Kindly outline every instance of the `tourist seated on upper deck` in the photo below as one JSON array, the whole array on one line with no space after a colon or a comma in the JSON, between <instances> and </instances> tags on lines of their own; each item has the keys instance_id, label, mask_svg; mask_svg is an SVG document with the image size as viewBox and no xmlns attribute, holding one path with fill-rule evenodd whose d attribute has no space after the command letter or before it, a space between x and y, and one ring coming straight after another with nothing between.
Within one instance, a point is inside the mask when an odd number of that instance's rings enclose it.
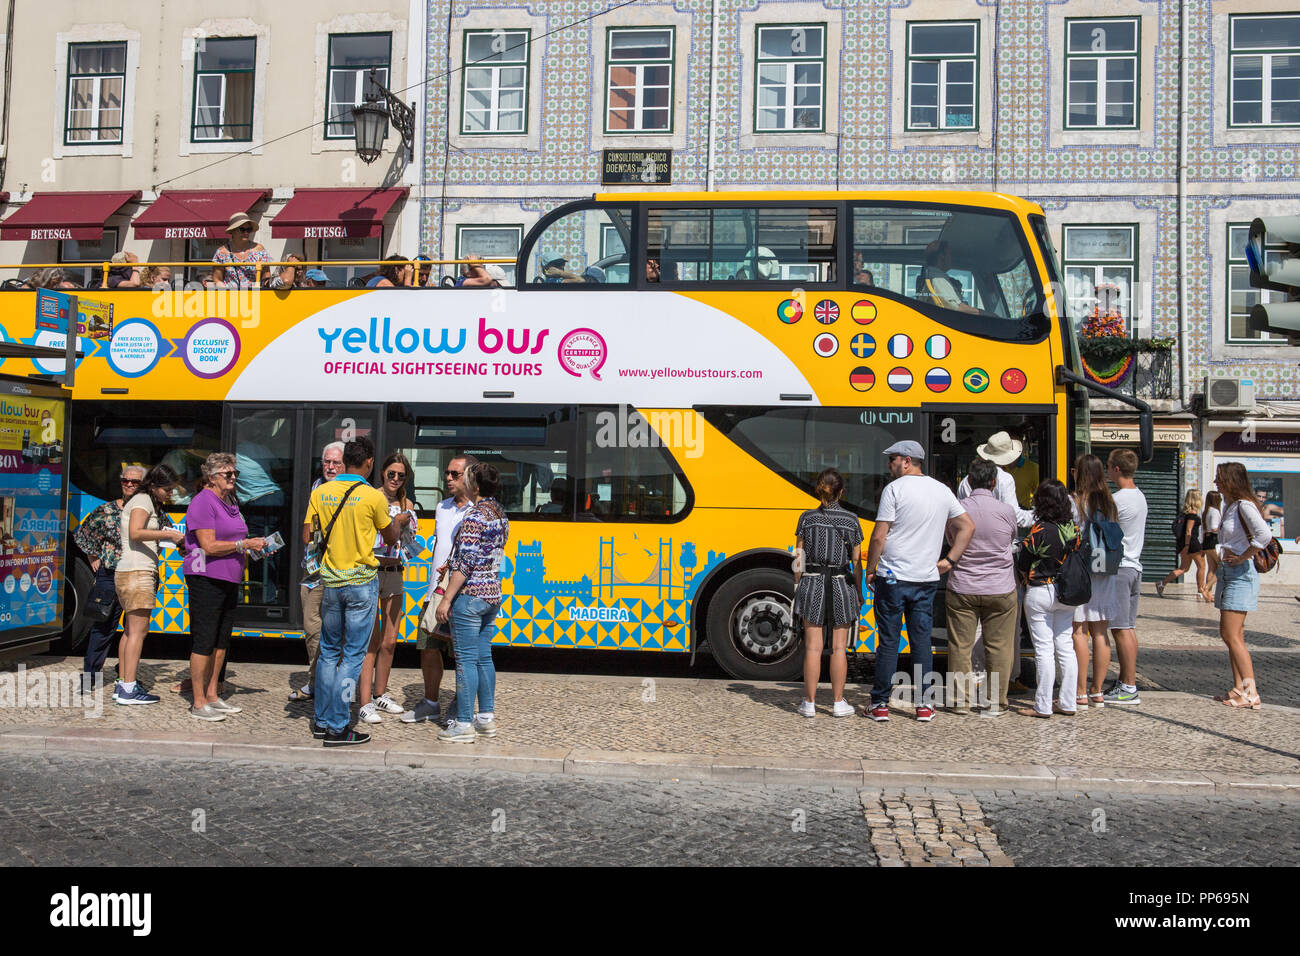
<instances>
[{"instance_id":1,"label":"tourist seated on upper deck","mask_svg":"<svg viewBox=\"0 0 1300 956\"><path fill-rule=\"evenodd\" d=\"M581 276L566 269L568 260L554 251L547 250L542 252L539 258L542 274L542 281L548 284L571 283L580 283L585 281Z\"/></svg>"},{"instance_id":2,"label":"tourist seated on upper deck","mask_svg":"<svg viewBox=\"0 0 1300 956\"><path fill-rule=\"evenodd\" d=\"M114 289L140 288L143 284L139 267L135 264L140 260L134 253L123 251L112 255L110 262L117 264L107 270L107 276L102 286L98 284L94 287Z\"/></svg>"},{"instance_id":3,"label":"tourist seated on upper deck","mask_svg":"<svg viewBox=\"0 0 1300 956\"><path fill-rule=\"evenodd\" d=\"M303 288L327 288L329 284L329 278L326 272L319 268L312 268L305 271L303 283Z\"/></svg>"},{"instance_id":4,"label":"tourist seated on upper deck","mask_svg":"<svg viewBox=\"0 0 1300 956\"><path fill-rule=\"evenodd\" d=\"M376 274L372 275L365 283L365 288L383 288L408 287L412 285L415 267L410 261L401 256L394 255L386 258Z\"/></svg>"},{"instance_id":5,"label":"tourist seated on upper deck","mask_svg":"<svg viewBox=\"0 0 1300 956\"><path fill-rule=\"evenodd\" d=\"M258 225L245 213L236 212L230 218L227 231L231 238L216 250L213 256L214 267L212 277L214 281L232 287L256 286L259 280L256 263L272 262L271 254L260 244L253 240Z\"/></svg>"},{"instance_id":6,"label":"tourist seated on upper deck","mask_svg":"<svg viewBox=\"0 0 1300 956\"><path fill-rule=\"evenodd\" d=\"M141 286L156 291L160 291L170 288L172 281L172 269L168 266L162 265L156 266L150 265L141 270Z\"/></svg>"},{"instance_id":7,"label":"tourist seated on upper deck","mask_svg":"<svg viewBox=\"0 0 1300 956\"><path fill-rule=\"evenodd\" d=\"M503 286L507 278L505 271L499 264L484 264L480 262L474 261L466 263L464 267L465 273L458 280L456 284L458 288L474 288L478 287L499 288Z\"/></svg>"},{"instance_id":8,"label":"tourist seated on upper deck","mask_svg":"<svg viewBox=\"0 0 1300 956\"><path fill-rule=\"evenodd\" d=\"M305 260L297 254L289 254L284 257L286 265L279 267L274 275L266 280L266 288L280 290L285 290L303 287L303 269L301 265L294 265L288 263L301 263Z\"/></svg>"},{"instance_id":9,"label":"tourist seated on upper deck","mask_svg":"<svg viewBox=\"0 0 1300 956\"><path fill-rule=\"evenodd\" d=\"M27 283L31 289L47 289L66 290L79 288L76 284L70 281L62 268L54 267L41 270L28 278Z\"/></svg>"}]
</instances>

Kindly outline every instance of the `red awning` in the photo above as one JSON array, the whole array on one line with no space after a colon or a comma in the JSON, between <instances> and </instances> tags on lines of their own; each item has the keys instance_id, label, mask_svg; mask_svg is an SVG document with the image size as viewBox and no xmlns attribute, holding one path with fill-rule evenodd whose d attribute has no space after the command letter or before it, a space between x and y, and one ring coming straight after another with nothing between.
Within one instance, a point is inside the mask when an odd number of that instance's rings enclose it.
<instances>
[{"instance_id":1,"label":"red awning","mask_svg":"<svg viewBox=\"0 0 1300 956\"><path fill-rule=\"evenodd\" d=\"M82 192L50 192L33 194L33 198L0 225L0 240L102 240L105 221L128 202L140 199L141 191L86 191Z\"/></svg>"},{"instance_id":2,"label":"red awning","mask_svg":"<svg viewBox=\"0 0 1300 956\"><path fill-rule=\"evenodd\" d=\"M132 223L136 239L174 239L227 238L226 228L232 214L239 212L247 213L252 206L268 198L272 192L268 189L247 189L243 190L166 190Z\"/></svg>"},{"instance_id":3,"label":"red awning","mask_svg":"<svg viewBox=\"0 0 1300 956\"><path fill-rule=\"evenodd\" d=\"M272 238L381 238L383 219L395 202L408 196L409 187L385 189L355 189L309 188L297 189L282 211L272 221Z\"/></svg>"}]
</instances>

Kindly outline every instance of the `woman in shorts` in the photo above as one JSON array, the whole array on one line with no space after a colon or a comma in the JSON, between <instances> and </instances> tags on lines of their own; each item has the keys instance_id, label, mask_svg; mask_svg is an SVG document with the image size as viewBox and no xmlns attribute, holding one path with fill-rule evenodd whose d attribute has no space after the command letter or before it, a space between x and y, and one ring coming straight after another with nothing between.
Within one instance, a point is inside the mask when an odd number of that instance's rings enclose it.
<instances>
[{"instance_id":1,"label":"woman in shorts","mask_svg":"<svg viewBox=\"0 0 1300 956\"><path fill-rule=\"evenodd\" d=\"M236 497L237 462L233 454L219 452L208 455L201 467L205 485L193 499L186 513L186 555L183 566L187 586L191 641L190 671L193 702L189 715L201 720L216 721L243 710L218 697L219 676L229 647L240 583L243 579L247 554L261 552L267 544L262 537L250 537Z\"/></svg>"},{"instance_id":2,"label":"woman in shorts","mask_svg":"<svg viewBox=\"0 0 1300 956\"><path fill-rule=\"evenodd\" d=\"M414 539L418 529L418 521L413 500L407 494L414 481L412 467L405 455L395 451L386 458L380 470L380 487L389 501L389 515L397 525L401 537L396 545L386 546L379 535L375 542L375 552L379 562L379 612L359 678L360 720L369 723L382 722L378 712L400 715L405 709L386 692L398 635L398 623L403 610L405 565L414 548Z\"/></svg>"},{"instance_id":3,"label":"woman in shorts","mask_svg":"<svg viewBox=\"0 0 1300 956\"><path fill-rule=\"evenodd\" d=\"M1223 499L1218 491L1211 491L1206 494L1204 510L1202 517L1202 537L1201 544L1207 567L1205 591L1211 598L1216 587L1219 562L1217 553L1218 535L1222 518Z\"/></svg>"},{"instance_id":4,"label":"woman in shorts","mask_svg":"<svg viewBox=\"0 0 1300 956\"><path fill-rule=\"evenodd\" d=\"M1213 599L1206 589L1206 568L1200 533L1202 521L1201 515L1202 501L1200 492L1194 488L1186 492L1182 511L1176 523L1175 542L1179 557L1179 565L1168 573L1164 579L1155 586L1158 595L1163 596L1165 588L1186 573L1194 562L1197 568L1197 587L1201 598L1208 602Z\"/></svg>"},{"instance_id":5,"label":"woman in shorts","mask_svg":"<svg viewBox=\"0 0 1300 956\"><path fill-rule=\"evenodd\" d=\"M163 541L177 546L185 537L172 526L164 511L179 481L177 474L167 465L157 465L148 472L134 494L123 505L120 522L122 553L115 570L114 584L123 612L123 635L119 648L118 674L113 697L115 703L127 705L157 703L159 698L138 686L136 679L138 665L158 587L159 544Z\"/></svg>"},{"instance_id":6,"label":"woman in shorts","mask_svg":"<svg viewBox=\"0 0 1300 956\"><path fill-rule=\"evenodd\" d=\"M1253 561L1253 556L1268 546L1272 539L1271 531L1260 510L1245 467L1240 462L1227 462L1217 466L1215 483L1225 502L1219 536L1218 553L1221 572L1216 585L1214 604L1220 611L1220 635L1228 649L1235 684L1226 694L1215 699L1230 707L1259 709L1262 703L1256 687L1252 659L1243 639L1246 614L1257 609L1260 586L1259 576Z\"/></svg>"}]
</instances>

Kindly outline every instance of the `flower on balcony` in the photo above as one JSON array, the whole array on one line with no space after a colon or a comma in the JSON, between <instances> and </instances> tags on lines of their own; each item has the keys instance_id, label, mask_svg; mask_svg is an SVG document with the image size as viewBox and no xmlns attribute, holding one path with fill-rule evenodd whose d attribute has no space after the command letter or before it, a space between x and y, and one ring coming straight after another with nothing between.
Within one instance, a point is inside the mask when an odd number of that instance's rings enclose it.
<instances>
[{"instance_id":1,"label":"flower on balcony","mask_svg":"<svg viewBox=\"0 0 1300 956\"><path fill-rule=\"evenodd\" d=\"M1083 369L1088 378L1103 385L1110 386L1120 383L1131 373L1135 360L1132 340L1128 336L1127 324L1118 306L1119 288L1110 282L1095 286L1096 303L1080 329L1080 350ZM1096 365L1089 364L1090 357Z\"/></svg>"}]
</instances>

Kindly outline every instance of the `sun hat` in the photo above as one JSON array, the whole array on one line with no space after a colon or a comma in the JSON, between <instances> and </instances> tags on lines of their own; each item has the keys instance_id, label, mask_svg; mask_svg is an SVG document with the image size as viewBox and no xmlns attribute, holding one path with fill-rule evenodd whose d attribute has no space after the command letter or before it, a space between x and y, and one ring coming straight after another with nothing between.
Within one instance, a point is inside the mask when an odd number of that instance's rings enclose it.
<instances>
[{"instance_id":1,"label":"sun hat","mask_svg":"<svg viewBox=\"0 0 1300 956\"><path fill-rule=\"evenodd\" d=\"M229 234L244 225L252 225L256 230L257 224L254 220L250 218L246 212L236 212L230 216L229 222L226 230Z\"/></svg>"},{"instance_id":2,"label":"sun hat","mask_svg":"<svg viewBox=\"0 0 1300 956\"><path fill-rule=\"evenodd\" d=\"M306 270L305 277L314 281L323 282L328 281L328 276L322 269L316 268Z\"/></svg>"},{"instance_id":3,"label":"sun hat","mask_svg":"<svg viewBox=\"0 0 1300 956\"><path fill-rule=\"evenodd\" d=\"M1010 464L1018 459L1023 451L1023 443L1010 437L1009 433L1002 431L992 435L985 444L978 446L976 450L979 457L1001 466Z\"/></svg>"},{"instance_id":4,"label":"sun hat","mask_svg":"<svg viewBox=\"0 0 1300 956\"><path fill-rule=\"evenodd\" d=\"M482 267L489 277L498 282L504 284L508 281L507 275L503 267L498 264L490 263Z\"/></svg>"},{"instance_id":5,"label":"sun hat","mask_svg":"<svg viewBox=\"0 0 1300 956\"><path fill-rule=\"evenodd\" d=\"M895 443L884 450L883 454L887 456L905 456L922 462L925 457L925 451L919 443L911 440L904 440Z\"/></svg>"}]
</instances>

